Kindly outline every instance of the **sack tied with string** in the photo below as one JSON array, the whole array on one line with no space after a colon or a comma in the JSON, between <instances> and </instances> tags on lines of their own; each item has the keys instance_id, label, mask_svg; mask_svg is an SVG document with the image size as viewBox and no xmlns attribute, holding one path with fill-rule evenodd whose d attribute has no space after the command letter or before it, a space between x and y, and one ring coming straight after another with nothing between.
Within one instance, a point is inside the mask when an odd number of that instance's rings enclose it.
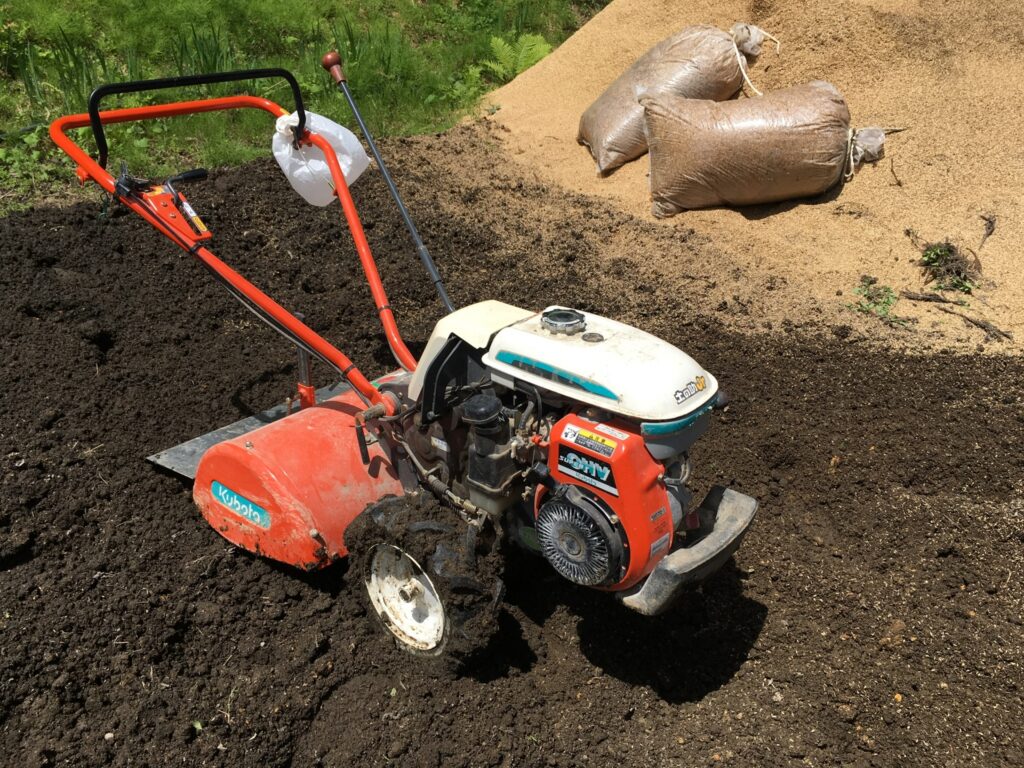
<instances>
[{"instance_id":1,"label":"sack tied with string","mask_svg":"<svg viewBox=\"0 0 1024 768\"><path fill-rule=\"evenodd\" d=\"M637 100L638 91L653 96L668 95L717 101L729 99L739 91L744 81L746 61L760 54L761 43L771 36L753 25L736 24L731 33L706 25L689 27L655 45L619 76L583 114L580 121L577 142L588 147L596 163L599 174L606 175L616 168L643 155L647 151L643 110Z\"/></svg>"},{"instance_id":2,"label":"sack tied with string","mask_svg":"<svg viewBox=\"0 0 1024 768\"><path fill-rule=\"evenodd\" d=\"M884 132L875 127L852 133L848 108L840 92L828 82L816 81L752 98L719 103L713 101L685 99L672 95L643 95L640 100L645 112L645 128L651 154L650 184L653 214L661 219L687 209L760 204L820 194L851 175L858 162L877 160L883 152Z\"/></svg>"}]
</instances>

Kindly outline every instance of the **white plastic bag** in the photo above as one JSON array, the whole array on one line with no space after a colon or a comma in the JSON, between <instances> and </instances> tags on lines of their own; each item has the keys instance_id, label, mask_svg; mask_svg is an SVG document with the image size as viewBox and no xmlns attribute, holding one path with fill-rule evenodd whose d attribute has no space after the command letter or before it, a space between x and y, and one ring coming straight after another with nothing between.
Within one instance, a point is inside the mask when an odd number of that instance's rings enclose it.
<instances>
[{"instance_id":1,"label":"white plastic bag","mask_svg":"<svg viewBox=\"0 0 1024 768\"><path fill-rule=\"evenodd\" d=\"M884 156L885 133L884 129L877 127L869 127L857 130L852 137L852 146L851 159L854 166L864 163L876 162Z\"/></svg>"},{"instance_id":2,"label":"white plastic bag","mask_svg":"<svg viewBox=\"0 0 1024 768\"><path fill-rule=\"evenodd\" d=\"M317 206L327 206L335 199L334 186L324 154L318 147L306 145L297 150L292 144L293 138L292 128L298 124L297 112L278 118L272 142L273 155L292 186L307 202ZM351 186L367 168L369 164L367 156L357 137L346 128L320 115L306 111L305 128L324 137L334 149L347 184Z\"/></svg>"}]
</instances>

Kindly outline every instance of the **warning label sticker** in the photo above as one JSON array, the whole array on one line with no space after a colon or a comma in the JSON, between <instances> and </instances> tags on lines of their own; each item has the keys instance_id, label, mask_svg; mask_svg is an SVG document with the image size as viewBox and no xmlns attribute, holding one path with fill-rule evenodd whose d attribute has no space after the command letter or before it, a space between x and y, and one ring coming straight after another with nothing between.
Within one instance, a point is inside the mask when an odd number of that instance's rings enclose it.
<instances>
[{"instance_id":1,"label":"warning label sticker","mask_svg":"<svg viewBox=\"0 0 1024 768\"><path fill-rule=\"evenodd\" d=\"M615 440L587 429L578 427L574 425L566 425L562 434L562 440L569 442L603 456L608 457L612 456L618 444Z\"/></svg>"}]
</instances>

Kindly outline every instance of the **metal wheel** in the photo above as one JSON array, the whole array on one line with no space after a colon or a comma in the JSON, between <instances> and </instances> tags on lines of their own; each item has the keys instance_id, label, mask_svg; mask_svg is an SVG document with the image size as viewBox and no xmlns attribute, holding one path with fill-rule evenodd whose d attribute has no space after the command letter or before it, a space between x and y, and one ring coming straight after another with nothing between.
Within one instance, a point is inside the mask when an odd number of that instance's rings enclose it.
<instances>
[{"instance_id":1,"label":"metal wheel","mask_svg":"<svg viewBox=\"0 0 1024 768\"><path fill-rule=\"evenodd\" d=\"M444 668L457 669L485 646L497 628L497 617L504 589L500 576L503 560L495 541L482 536L429 494L411 494L404 497L386 497L370 506L345 531L345 541L353 562L350 572L359 582L367 610L402 650L419 656L436 657Z\"/></svg>"},{"instance_id":2,"label":"metal wheel","mask_svg":"<svg viewBox=\"0 0 1024 768\"><path fill-rule=\"evenodd\" d=\"M394 545L381 543L372 548L364 577L364 584L371 604L383 625L404 645L411 650L427 654L439 652L443 646L448 624L442 600L433 582L418 562L406 552Z\"/></svg>"}]
</instances>

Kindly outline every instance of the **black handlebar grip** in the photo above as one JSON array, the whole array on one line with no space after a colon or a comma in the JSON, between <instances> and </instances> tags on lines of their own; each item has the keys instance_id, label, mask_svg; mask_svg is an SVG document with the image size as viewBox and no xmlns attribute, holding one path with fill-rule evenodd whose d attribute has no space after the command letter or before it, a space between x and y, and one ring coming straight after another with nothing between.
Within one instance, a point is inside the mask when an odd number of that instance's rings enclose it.
<instances>
[{"instance_id":1,"label":"black handlebar grip","mask_svg":"<svg viewBox=\"0 0 1024 768\"><path fill-rule=\"evenodd\" d=\"M208 171L204 168L199 168L176 174L166 181L171 184L186 183L205 180L208 176Z\"/></svg>"},{"instance_id":2,"label":"black handlebar grip","mask_svg":"<svg viewBox=\"0 0 1024 768\"><path fill-rule=\"evenodd\" d=\"M304 133L305 121L305 112L300 89L294 75L285 69L271 68L227 72L107 84L97 87L90 96L88 107L90 122L99 153L98 162L101 167L106 167L108 156L108 149L103 126L99 113L101 100L108 95L176 88L201 85L270 78L281 78L287 81L292 91L299 122L293 132L296 144Z\"/></svg>"}]
</instances>

